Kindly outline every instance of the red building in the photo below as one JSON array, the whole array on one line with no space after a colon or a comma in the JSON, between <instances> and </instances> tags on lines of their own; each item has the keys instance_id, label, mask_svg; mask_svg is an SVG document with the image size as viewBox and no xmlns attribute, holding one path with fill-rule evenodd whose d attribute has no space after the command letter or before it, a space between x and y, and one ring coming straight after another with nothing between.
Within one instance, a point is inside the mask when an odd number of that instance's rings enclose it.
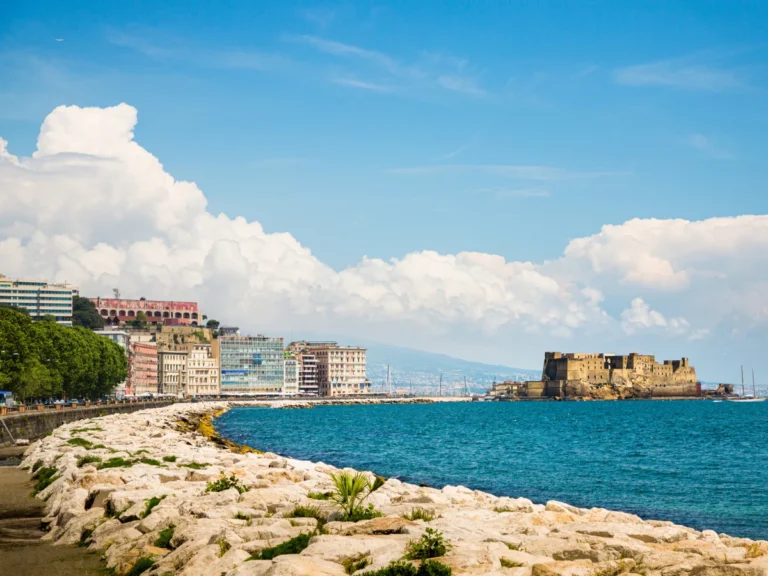
<instances>
[{"instance_id":1,"label":"red building","mask_svg":"<svg viewBox=\"0 0 768 576\"><path fill-rule=\"evenodd\" d=\"M159 394L158 371L158 349L156 344L152 343L132 342L129 347L129 376L126 390L126 394L132 395Z\"/></svg>"},{"instance_id":2,"label":"red building","mask_svg":"<svg viewBox=\"0 0 768 576\"><path fill-rule=\"evenodd\" d=\"M195 326L202 325L202 314L199 309L197 302L167 301L159 301L140 299L91 298L98 312L110 325L118 325L125 322L135 320L139 312L143 312L146 316L149 323L182 324Z\"/></svg>"}]
</instances>

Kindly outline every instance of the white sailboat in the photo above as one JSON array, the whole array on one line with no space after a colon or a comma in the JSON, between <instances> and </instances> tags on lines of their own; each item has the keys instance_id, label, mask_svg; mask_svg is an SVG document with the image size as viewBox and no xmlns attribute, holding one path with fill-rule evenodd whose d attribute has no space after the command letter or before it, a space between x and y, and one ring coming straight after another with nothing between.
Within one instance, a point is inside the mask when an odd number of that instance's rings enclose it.
<instances>
[{"instance_id":1,"label":"white sailboat","mask_svg":"<svg viewBox=\"0 0 768 576\"><path fill-rule=\"evenodd\" d=\"M742 390L742 396L730 398L726 398L727 401L732 402L745 403L749 403L764 402L768 398L764 397L757 397L754 376L754 368L752 371L753 395L749 396L748 397L745 393L743 371L743 365L741 368Z\"/></svg>"}]
</instances>

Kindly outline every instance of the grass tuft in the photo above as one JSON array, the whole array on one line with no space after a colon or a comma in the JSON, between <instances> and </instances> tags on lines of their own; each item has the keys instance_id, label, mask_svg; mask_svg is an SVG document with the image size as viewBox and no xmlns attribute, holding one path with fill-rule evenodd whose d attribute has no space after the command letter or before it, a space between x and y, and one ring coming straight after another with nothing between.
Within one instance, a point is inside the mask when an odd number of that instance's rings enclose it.
<instances>
[{"instance_id":1,"label":"grass tuft","mask_svg":"<svg viewBox=\"0 0 768 576\"><path fill-rule=\"evenodd\" d=\"M97 467L100 469L115 468L124 467L130 467L135 463L131 460L128 460L122 457L113 457L102 463Z\"/></svg>"},{"instance_id":2,"label":"grass tuft","mask_svg":"<svg viewBox=\"0 0 768 576\"><path fill-rule=\"evenodd\" d=\"M370 558L366 555L362 555L347 559L341 562L344 568L346 573L350 575L366 567L371 563Z\"/></svg>"},{"instance_id":3,"label":"grass tuft","mask_svg":"<svg viewBox=\"0 0 768 576\"><path fill-rule=\"evenodd\" d=\"M164 495L159 497L152 497L151 499L147 500L145 505L145 509L141 517L145 518L150 515L152 511L166 496Z\"/></svg>"},{"instance_id":4,"label":"grass tuft","mask_svg":"<svg viewBox=\"0 0 768 576\"><path fill-rule=\"evenodd\" d=\"M87 455L78 458L77 463L78 468L81 468L87 464L103 462L100 457Z\"/></svg>"},{"instance_id":5,"label":"grass tuft","mask_svg":"<svg viewBox=\"0 0 768 576\"><path fill-rule=\"evenodd\" d=\"M257 554L253 555L250 559L255 560L271 560L280 555L293 554L298 554L308 547L312 535L304 533L274 547L264 549Z\"/></svg>"},{"instance_id":6,"label":"grass tuft","mask_svg":"<svg viewBox=\"0 0 768 576\"><path fill-rule=\"evenodd\" d=\"M59 477L56 474L58 470L54 467L43 467L39 469L35 478L34 493L37 494L52 484Z\"/></svg>"},{"instance_id":7,"label":"grass tuft","mask_svg":"<svg viewBox=\"0 0 768 576\"><path fill-rule=\"evenodd\" d=\"M364 576L452 576L452 568L439 562L430 560L422 563L418 568L409 562L402 560L391 562L387 567L374 571L366 572Z\"/></svg>"},{"instance_id":8,"label":"grass tuft","mask_svg":"<svg viewBox=\"0 0 768 576\"><path fill-rule=\"evenodd\" d=\"M37 461L36 461L32 468L32 473L36 472L36 471L42 467L44 463L43 460L39 460Z\"/></svg>"},{"instance_id":9,"label":"grass tuft","mask_svg":"<svg viewBox=\"0 0 768 576\"><path fill-rule=\"evenodd\" d=\"M231 550L231 544L227 541L222 538L220 538L216 541L219 547L219 557L221 557L225 555L227 551Z\"/></svg>"},{"instance_id":10,"label":"grass tuft","mask_svg":"<svg viewBox=\"0 0 768 576\"><path fill-rule=\"evenodd\" d=\"M172 525L165 529L160 532L157 539L155 540L154 545L159 548L171 549L170 543L173 537L175 529L175 526Z\"/></svg>"},{"instance_id":11,"label":"grass tuft","mask_svg":"<svg viewBox=\"0 0 768 576\"><path fill-rule=\"evenodd\" d=\"M450 544L445 540L443 534L439 531L426 527L426 531L419 540L409 542L406 548L405 558L412 560L424 560L444 556L451 548Z\"/></svg>"},{"instance_id":12,"label":"grass tuft","mask_svg":"<svg viewBox=\"0 0 768 576\"><path fill-rule=\"evenodd\" d=\"M176 456L163 456L163 458L162 458L164 462L168 462L172 463L176 462L177 458Z\"/></svg>"},{"instance_id":13,"label":"grass tuft","mask_svg":"<svg viewBox=\"0 0 768 576\"><path fill-rule=\"evenodd\" d=\"M155 466L163 466L161 462L155 459L143 457L139 459L139 463Z\"/></svg>"},{"instance_id":14,"label":"grass tuft","mask_svg":"<svg viewBox=\"0 0 768 576\"><path fill-rule=\"evenodd\" d=\"M150 557L145 556L138 559L126 576L138 576L151 569L155 565L155 561Z\"/></svg>"},{"instance_id":15,"label":"grass tuft","mask_svg":"<svg viewBox=\"0 0 768 576\"><path fill-rule=\"evenodd\" d=\"M71 445L76 446L82 447L87 449L91 449L93 447L93 443L83 438L77 437L67 439L67 443Z\"/></svg>"},{"instance_id":16,"label":"grass tuft","mask_svg":"<svg viewBox=\"0 0 768 576\"><path fill-rule=\"evenodd\" d=\"M333 499L333 492L309 492L307 495L308 498L318 500L329 500Z\"/></svg>"},{"instance_id":17,"label":"grass tuft","mask_svg":"<svg viewBox=\"0 0 768 576\"><path fill-rule=\"evenodd\" d=\"M427 522L434 520L435 516L435 511L419 507L414 507L410 513L401 515L403 518L414 521L421 520Z\"/></svg>"},{"instance_id":18,"label":"grass tuft","mask_svg":"<svg viewBox=\"0 0 768 576\"><path fill-rule=\"evenodd\" d=\"M319 526L322 526L327 523L327 516L323 514L319 508L315 506L298 506L288 515L284 517L289 518L315 518L317 521Z\"/></svg>"},{"instance_id":19,"label":"grass tuft","mask_svg":"<svg viewBox=\"0 0 768 576\"><path fill-rule=\"evenodd\" d=\"M505 568L513 568L520 567L524 566L524 564L519 562L513 561L509 559L502 557L500 559L501 566Z\"/></svg>"},{"instance_id":20,"label":"grass tuft","mask_svg":"<svg viewBox=\"0 0 768 576\"><path fill-rule=\"evenodd\" d=\"M232 475L229 477L223 477L215 481L208 482L206 486L206 492L221 492L233 488L237 490L241 494L248 491L249 487L245 486L238 480L236 476Z\"/></svg>"},{"instance_id":21,"label":"grass tuft","mask_svg":"<svg viewBox=\"0 0 768 576\"><path fill-rule=\"evenodd\" d=\"M205 468L209 466L211 464L207 463L189 462L191 463L185 463L180 465L180 466L185 467L196 470L200 470Z\"/></svg>"}]
</instances>

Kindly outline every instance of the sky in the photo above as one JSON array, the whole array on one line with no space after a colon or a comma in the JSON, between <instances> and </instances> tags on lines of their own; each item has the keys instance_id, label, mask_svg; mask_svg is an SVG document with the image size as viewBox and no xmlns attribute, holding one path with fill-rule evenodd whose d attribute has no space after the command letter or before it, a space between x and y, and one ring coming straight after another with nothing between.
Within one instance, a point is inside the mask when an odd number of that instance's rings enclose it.
<instances>
[{"instance_id":1,"label":"sky","mask_svg":"<svg viewBox=\"0 0 768 576\"><path fill-rule=\"evenodd\" d=\"M768 2L539 2L42 2L9 0L0 7L0 273L74 281L86 295L109 295L116 285L126 297L197 299L210 315L253 332L284 335L333 333L353 342L356 337L494 363L537 369L545 350L653 353L662 358L689 357L705 381L735 381L741 364L751 368L768 344L768 65Z\"/></svg>"}]
</instances>

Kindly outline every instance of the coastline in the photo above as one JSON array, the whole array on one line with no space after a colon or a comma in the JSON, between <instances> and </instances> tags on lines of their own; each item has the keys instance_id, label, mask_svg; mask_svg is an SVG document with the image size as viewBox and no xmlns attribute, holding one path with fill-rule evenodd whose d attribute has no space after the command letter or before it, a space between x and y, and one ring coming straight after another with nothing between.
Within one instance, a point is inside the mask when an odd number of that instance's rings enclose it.
<instances>
[{"instance_id":1,"label":"coastline","mask_svg":"<svg viewBox=\"0 0 768 576\"><path fill-rule=\"evenodd\" d=\"M63 426L28 448L21 466L53 472L53 481L37 495L46 501L46 523L50 530L43 538L58 545L81 543L104 553L107 565L119 574L127 573L143 557L155 563L145 574L228 575L348 574L343 563L366 558L367 565L355 575L378 569L403 556L407 542L420 538L428 527L441 531L453 548L438 560L451 567L454 574L595 576L599 574L768 574L768 542L737 538L658 521L644 521L634 515L597 508L581 509L554 500L542 505L523 498L498 497L459 486L427 488L389 479L366 500L386 516L356 523L333 521L336 505L307 497L333 489L329 474L338 470L331 466L261 452L220 438L211 425L211 416L237 406L265 405L257 402L213 402L176 405L124 415L107 416ZM314 535L302 553L279 556L272 560L247 560L255 553L317 528L315 518L290 518L297 506L314 506L330 517L323 534ZM241 494L235 489L206 494L206 483L233 475L249 490ZM436 517L431 521L403 519L416 508L431 510ZM160 531L175 526L169 549L155 546ZM120 458L130 466L104 466L105 462L120 463Z\"/></svg>"}]
</instances>

